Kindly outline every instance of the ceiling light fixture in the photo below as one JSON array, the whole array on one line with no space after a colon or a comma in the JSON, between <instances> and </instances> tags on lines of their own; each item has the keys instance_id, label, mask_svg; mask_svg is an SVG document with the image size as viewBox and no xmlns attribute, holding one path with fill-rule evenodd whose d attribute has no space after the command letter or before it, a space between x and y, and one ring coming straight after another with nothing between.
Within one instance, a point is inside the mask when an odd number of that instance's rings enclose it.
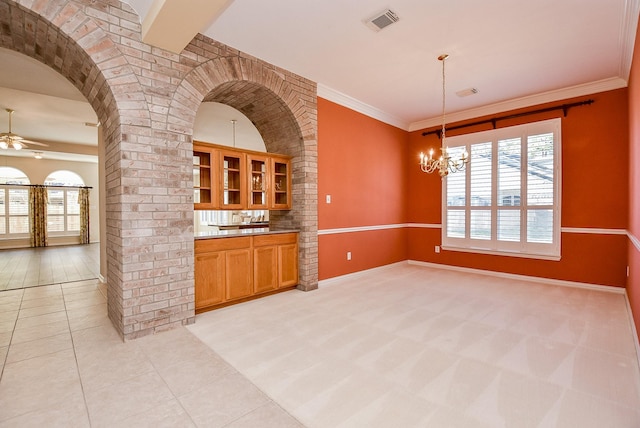
<instances>
[{"instance_id":1,"label":"ceiling light fixture","mask_svg":"<svg viewBox=\"0 0 640 428\"><path fill-rule=\"evenodd\" d=\"M9 115L9 131L5 133L0 133L0 149L6 150L7 149L12 148L16 150L20 150L28 145L33 145L48 146L45 144L27 140L17 135L12 132L12 117L14 110L7 108L6 110Z\"/></svg>"},{"instance_id":2,"label":"ceiling light fixture","mask_svg":"<svg viewBox=\"0 0 640 428\"><path fill-rule=\"evenodd\" d=\"M469 161L469 156L466 150L462 153L461 159L454 159L449 155L445 140L445 101L446 97L445 88L445 61L448 57L447 53L437 57L442 63L442 127L440 135L441 139L441 156L437 159L433 159L433 150L432 148L426 156L422 151L420 154L420 167L422 172L431 173L438 171L440 176L443 178L452 173L463 170Z\"/></svg>"},{"instance_id":3,"label":"ceiling light fixture","mask_svg":"<svg viewBox=\"0 0 640 428\"><path fill-rule=\"evenodd\" d=\"M42 152L36 151L34 153L33 151L34 158L37 159L42 159Z\"/></svg>"}]
</instances>

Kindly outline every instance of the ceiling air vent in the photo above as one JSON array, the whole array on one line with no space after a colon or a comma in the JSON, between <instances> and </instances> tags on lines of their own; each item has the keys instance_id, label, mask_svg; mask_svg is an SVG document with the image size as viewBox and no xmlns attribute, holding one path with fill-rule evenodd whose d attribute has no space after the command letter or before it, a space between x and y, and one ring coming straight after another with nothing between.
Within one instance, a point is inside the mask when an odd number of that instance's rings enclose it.
<instances>
[{"instance_id":1,"label":"ceiling air vent","mask_svg":"<svg viewBox=\"0 0 640 428\"><path fill-rule=\"evenodd\" d=\"M388 9L376 14L370 18L365 21L365 24L372 29L377 32L390 25L398 21L399 19L398 15L394 12L389 9Z\"/></svg>"}]
</instances>

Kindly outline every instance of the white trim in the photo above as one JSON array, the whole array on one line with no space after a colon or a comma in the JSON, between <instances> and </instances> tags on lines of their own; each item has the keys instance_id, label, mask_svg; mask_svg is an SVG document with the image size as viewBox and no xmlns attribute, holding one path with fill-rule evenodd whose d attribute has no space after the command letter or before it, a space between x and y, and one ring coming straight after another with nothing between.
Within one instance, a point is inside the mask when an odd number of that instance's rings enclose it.
<instances>
[{"instance_id":1,"label":"white trim","mask_svg":"<svg viewBox=\"0 0 640 428\"><path fill-rule=\"evenodd\" d=\"M546 284L585 289L608 292L616 294L625 294L626 290L622 287L584 283L578 282L537 277L485 270L440 264L412 260L408 260L408 264L440 269L493 276L503 278L528 281Z\"/></svg>"},{"instance_id":2,"label":"white trim","mask_svg":"<svg viewBox=\"0 0 640 428\"><path fill-rule=\"evenodd\" d=\"M631 331L634 339L634 343L636 352L636 356L638 364L638 368L640 368L640 339L638 335L638 332L636 328L630 302L628 296L626 288L624 293L627 311L629 316Z\"/></svg>"},{"instance_id":3,"label":"white trim","mask_svg":"<svg viewBox=\"0 0 640 428\"><path fill-rule=\"evenodd\" d=\"M551 255L532 253L503 250L495 250L470 247L459 247L443 245L442 244L441 249L447 251L482 254L499 256L512 257L526 258L542 260L558 261L562 259L560 255Z\"/></svg>"},{"instance_id":4,"label":"white trim","mask_svg":"<svg viewBox=\"0 0 640 428\"><path fill-rule=\"evenodd\" d=\"M379 225L356 227L345 228L327 229L318 230L318 235L324 235L337 234L359 232L366 231L370 231L392 229L397 229L407 227L407 224L399 224Z\"/></svg>"},{"instance_id":5,"label":"white trim","mask_svg":"<svg viewBox=\"0 0 640 428\"><path fill-rule=\"evenodd\" d=\"M443 224L431 223L397 223L399 224L378 225L355 227L327 229L318 230L318 235L324 235L348 233L403 228L418 228L441 229ZM638 251L640 251L640 241L632 234L624 229L593 228L561 227L561 233L568 233L596 234L609 235L627 235Z\"/></svg>"},{"instance_id":6,"label":"white trim","mask_svg":"<svg viewBox=\"0 0 640 428\"><path fill-rule=\"evenodd\" d=\"M415 223L409 223L408 222L407 227L414 228L428 228L441 229L443 225L439 224L435 224Z\"/></svg>"},{"instance_id":7,"label":"white trim","mask_svg":"<svg viewBox=\"0 0 640 428\"><path fill-rule=\"evenodd\" d=\"M501 102L472 109L457 112L447 113L447 123L453 123L526 107L588 95L623 88L628 86L627 80L617 77L565 88ZM408 130L410 132L441 125L441 117L437 117L411 123Z\"/></svg>"},{"instance_id":8,"label":"white trim","mask_svg":"<svg viewBox=\"0 0 640 428\"><path fill-rule=\"evenodd\" d=\"M330 88L322 84L318 83L317 86L317 96L333 102L360 113L406 131L410 128L408 123L396 117L388 114L380 110L345 94Z\"/></svg>"},{"instance_id":9,"label":"white trim","mask_svg":"<svg viewBox=\"0 0 640 428\"><path fill-rule=\"evenodd\" d=\"M401 262L396 262L386 265L376 267L364 270L342 275L318 281L318 287L323 287L331 285L335 282L345 279L354 278L365 274L390 268L394 266L400 265L407 264L407 261L399 261Z\"/></svg>"},{"instance_id":10,"label":"white trim","mask_svg":"<svg viewBox=\"0 0 640 428\"><path fill-rule=\"evenodd\" d=\"M625 7L621 20L623 22L619 39L621 53L619 75L623 77L626 81L629 79L633 58L634 46L636 37L638 21L638 15L640 11L640 0L625 0Z\"/></svg>"},{"instance_id":11,"label":"white trim","mask_svg":"<svg viewBox=\"0 0 640 428\"><path fill-rule=\"evenodd\" d=\"M612 235L627 235L627 231L624 229L616 229L594 228L580 228L566 227L562 227L560 232L567 233L595 234Z\"/></svg>"},{"instance_id":12,"label":"white trim","mask_svg":"<svg viewBox=\"0 0 640 428\"><path fill-rule=\"evenodd\" d=\"M634 246L636 249L636 250L640 252L640 240L630 232L628 231L627 230L627 235L631 242Z\"/></svg>"}]
</instances>

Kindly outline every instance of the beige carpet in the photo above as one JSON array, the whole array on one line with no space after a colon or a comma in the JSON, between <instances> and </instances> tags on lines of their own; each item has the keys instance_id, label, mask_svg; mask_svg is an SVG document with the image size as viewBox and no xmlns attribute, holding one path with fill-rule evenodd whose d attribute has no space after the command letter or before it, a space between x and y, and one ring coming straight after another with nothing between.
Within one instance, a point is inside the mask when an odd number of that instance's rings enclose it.
<instances>
[{"instance_id":1,"label":"beige carpet","mask_svg":"<svg viewBox=\"0 0 640 428\"><path fill-rule=\"evenodd\" d=\"M640 370L624 294L441 270L406 264L398 264L357 275L341 278L308 293L293 291L199 315L195 324L187 328L307 427L581 427L640 427Z\"/></svg>"}]
</instances>

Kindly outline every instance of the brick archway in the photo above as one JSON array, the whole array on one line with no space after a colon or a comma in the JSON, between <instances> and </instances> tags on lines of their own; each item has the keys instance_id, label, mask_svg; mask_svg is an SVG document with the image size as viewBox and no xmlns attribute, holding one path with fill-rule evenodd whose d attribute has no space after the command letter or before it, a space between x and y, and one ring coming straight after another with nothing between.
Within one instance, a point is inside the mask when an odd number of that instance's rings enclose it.
<instances>
[{"instance_id":1,"label":"brick archway","mask_svg":"<svg viewBox=\"0 0 640 428\"><path fill-rule=\"evenodd\" d=\"M101 163L105 166L100 178L106 187L107 254L108 309L110 319L124 339L130 339L194 322L192 143L192 128L197 110L203 100L217 100L235 106L258 124L269 151L293 155L293 210L275 212L271 219L276 227L295 227L300 229L300 288L307 290L317 288L317 112L315 83L199 35L178 55L145 44L142 40L140 19L129 5L116 1L74 0L26 1L0 0L0 46L25 54L52 68L70 80L89 101L102 124Z\"/></svg>"},{"instance_id":2,"label":"brick archway","mask_svg":"<svg viewBox=\"0 0 640 428\"><path fill-rule=\"evenodd\" d=\"M108 304L109 316L115 326L124 337L134 329L127 325L126 282L131 279L129 264L129 253L136 250L123 227L127 210L122 208L127 196L126 177L135 173L129 168L126 159L132 159L128 152L123 150L122 143L136 144L137 135L145 135L152 122L142 87L121 48L103 28L94 9L91 15L87 13L88 6L81 3L58 0L31 3L26 7L14 1L0 0L0 47L13 50L35 59L67 78L84 96L94 110L101 124L102 140L104 156L100 160L107 173L99 178L106 183L106 205L101 214L106 216ZM138 20L136 16L128 5L122 4L121 14L128 14L131 19ZM135 102L135 109L130 106Z\"/></svg>"},{"instance_id":3,"label":"brick archway","mask_svg":"<svg viewBox=\"0 0 640 428\"><path fill-rule=\"evenodd\" d=\"M220 44L199 34L185 50L197 52L207 48L216 50L216 57L191 70L177 90L168 115L176 117L169 129L192 135L195 116L201 102L215 101L236 108L252 121L260 133L268 152L292 155L293 189L293 209L289 211L276 211L271 213L271 223L273 228L295 228L300 230L300 289L309 290L317 288L317 121L316 84L300 77Z\"/></svg>"}]
</instances>

